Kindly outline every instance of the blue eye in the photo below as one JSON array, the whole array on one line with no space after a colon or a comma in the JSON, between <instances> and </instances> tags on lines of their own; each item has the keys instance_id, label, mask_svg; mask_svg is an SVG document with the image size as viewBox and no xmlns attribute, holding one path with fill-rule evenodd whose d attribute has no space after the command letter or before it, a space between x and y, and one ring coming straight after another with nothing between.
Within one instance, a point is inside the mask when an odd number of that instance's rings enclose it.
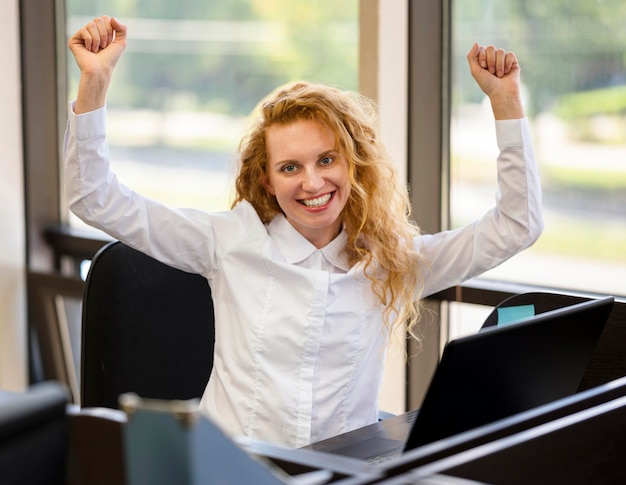
<instances>
[{"instance_id":1,"label":"blue eye","mask_svg":"<svg viewBox=\"0 0 626 485\"><path fill-rule=\"evenodd\" d=\"M326 156L321 159L320 162L321 165L327 165L331 164L334 160L334 158L330 156Z\"/></svg>"},{"instance_id":2,"label":"blue eye","mask_svg":"<svg viewBox=\"0 0 626 485\"><path fill-rule=\"evenodd\" d=\"M283 166L281 169L282 172L290 173L295 172L296 168L296 166L292 164L290 164Z\"/></svg>"}]
</instances>

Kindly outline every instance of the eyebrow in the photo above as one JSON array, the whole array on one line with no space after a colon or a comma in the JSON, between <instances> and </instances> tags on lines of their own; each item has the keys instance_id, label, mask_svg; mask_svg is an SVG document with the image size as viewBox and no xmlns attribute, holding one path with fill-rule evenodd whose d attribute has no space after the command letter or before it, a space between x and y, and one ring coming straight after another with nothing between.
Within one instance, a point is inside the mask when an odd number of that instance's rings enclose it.
<instances>
[{"instance_id":1,"label":"eyebrow","mask_svg":"<svg viewBox=\"0 0 626 485\"><path fill-rule=\"evenodd\" d=\"M332 148L332 149L325 150L325 151L317 155L318 160L322 158L331 154L339 154L339 152L336 148ZM294 159L286 159L284 160L278 161L273 165L279 166L277 165L282 165L292 163L298 163L298 160Z\"/></svg>"}]
</instances>

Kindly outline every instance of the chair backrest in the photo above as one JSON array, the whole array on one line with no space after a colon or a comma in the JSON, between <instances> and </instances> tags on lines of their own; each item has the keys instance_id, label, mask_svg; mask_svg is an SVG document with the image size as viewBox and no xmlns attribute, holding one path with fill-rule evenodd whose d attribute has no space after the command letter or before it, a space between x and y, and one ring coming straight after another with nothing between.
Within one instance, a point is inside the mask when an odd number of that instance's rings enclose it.
<instances>
[{"instance_id":1,"label":"chair backrest","mask_svg":"<svg viewBox=\"0 0 626 485\"><path fill-rule=\"evenodd\" d=\"M485 321L482 328L498 325L498 313L501 308L529 305L533 305L535 313L538 314L590 300L590 298L565 294L545 292L529 292L515 295L508 298L501 302L490 314Z\"/></svg>"},{"instance_id":2,"label":"chair backrest","mask_svg":"<svg viewBox=\"0 0 626 485\"><path fill-rule=\"evenodd\" d=\"M81 363L81 406L118 408L118 395L131 391L142 397L161 399L190 399L202 396L212 368L214 344L214 315L210 287L204 277L174 269L115 240L102 248L93 259L86 281L83 299Z\"/></svg>"}]
</instances>

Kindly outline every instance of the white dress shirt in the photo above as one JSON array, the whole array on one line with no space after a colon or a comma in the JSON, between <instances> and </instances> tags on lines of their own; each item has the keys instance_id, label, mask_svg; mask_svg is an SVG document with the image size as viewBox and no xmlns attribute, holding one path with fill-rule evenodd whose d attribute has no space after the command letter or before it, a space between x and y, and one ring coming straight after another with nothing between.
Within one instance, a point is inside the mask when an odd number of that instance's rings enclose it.
<instances>
[{"instance_id":1,"label":"white dress shirt","mask_svg":"<svg viewBox=\"0 0 626 485\"><path fill-rule=\"evenodd\" d=\"M201 410L228 433L298 447L375 422L378 414L378 396L388 340L382 320L383 307L372 292L360 264L349 267L342 251L347 238L343 232L325 248L317 250L280 215L264 225L250 204L244 202L228 212L209 213L198 210L172 208L141 196L124 187L109 170L109 155L105 135L105 108L76 116L70 108L65 144L67 194L72 211L84 221L135 248L167 264L189 272L200 273L209 280L214 301L216 334L214 366L201 402ZM533 243L542 231L541 192L526 119L496 122L497 141L501 151L498 160L498 190L495 207L471 225L455 230L416 238L415 247L429 264L424 270L425 296L472 278L497 265Z\"/></svg>"}]
</instances>

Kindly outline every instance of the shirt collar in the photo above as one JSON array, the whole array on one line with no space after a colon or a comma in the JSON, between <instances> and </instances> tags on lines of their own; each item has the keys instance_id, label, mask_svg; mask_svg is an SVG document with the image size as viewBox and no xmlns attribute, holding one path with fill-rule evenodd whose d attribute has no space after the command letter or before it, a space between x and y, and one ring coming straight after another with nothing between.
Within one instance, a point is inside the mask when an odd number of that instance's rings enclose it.
<instances>
[{"instance_id":1,"label":"shirt collar","mask_svg":"<svg viewBox=\"0 0 626 485\"><path fill-rule=\"evenodd\" d=\"M296 264L300 263L308 258L318 249L296 230L286 219L283 214L278 214L268 225L268 233L280 252L290 264ZM347 242L347 235L344 228L341 233L327 245L320 250L326 259L334 266L346 272L350 269L344 250Z\"/></svg>"}]
</instances>

